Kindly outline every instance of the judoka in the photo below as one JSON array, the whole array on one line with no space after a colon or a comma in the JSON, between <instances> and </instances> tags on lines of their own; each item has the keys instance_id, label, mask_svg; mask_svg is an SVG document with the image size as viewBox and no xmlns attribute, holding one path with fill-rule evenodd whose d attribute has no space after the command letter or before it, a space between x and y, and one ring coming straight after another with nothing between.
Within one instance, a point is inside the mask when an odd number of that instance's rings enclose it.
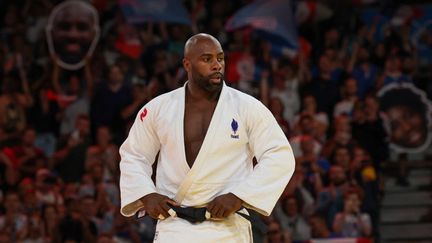
<instances>
[{"instance_id":1,"label":"judoka","mask_svg":"<svg viewBox=\"0 0 432 243\"><path fill-rule=\"evenodd\" d=\"M126 139L120 148L121 159L120 166L121 213L125 216L142 215L146 214L158 220L154 242L252 242L251 222L239 214L247 214L247 208L266 216L270 214L292 175L294 171L295 163L292 151L287 139L270 111L259 100L226 85L223 78L225 66L224 52L219 42L211 35L201 33L191 37L185 44L183 65L189 77L183 87L161 95L148 102L138 113ZM175 207L206 208L206 220L194 223L179 217L173 209ZM156 158L158 153L155 184L152 179L152 165ZM253 157L256 157L257 165L253 165Z\"/></svg>"}]
</instances>

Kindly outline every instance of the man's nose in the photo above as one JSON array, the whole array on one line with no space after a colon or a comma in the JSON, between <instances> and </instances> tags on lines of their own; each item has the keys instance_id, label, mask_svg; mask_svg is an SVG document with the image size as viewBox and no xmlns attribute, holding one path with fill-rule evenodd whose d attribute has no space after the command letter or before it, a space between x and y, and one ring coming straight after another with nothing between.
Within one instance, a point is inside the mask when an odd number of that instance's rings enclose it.
<instances>
[{"instance_id":1,"label":"man's nose","mask_svg":"<svg viewBox=\"0 0 432 243\"><path fill-rule=\"evenodd\" d=\"M212 64L212 70L219 71L223 68L223 64L217 60L215 60Z\"/></svg>"}]
</instances>

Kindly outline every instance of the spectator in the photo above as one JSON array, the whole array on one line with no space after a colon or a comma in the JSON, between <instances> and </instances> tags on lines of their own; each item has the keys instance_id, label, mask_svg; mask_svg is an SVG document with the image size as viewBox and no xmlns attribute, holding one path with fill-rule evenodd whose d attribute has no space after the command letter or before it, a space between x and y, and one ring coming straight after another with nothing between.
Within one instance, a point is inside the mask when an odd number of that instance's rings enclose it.
<instances>
[{"instance_id":1,"label":"spectator","mask_svg":"<svg viewBox=\"0 0 432 243\"><path fill-rule=\"evenodd\" d=\"M63 198L60 194L56 188L58 185L58 178L53 175L50 171L44 168L40 168L36 173L35 184L35 191L37 200L39 205L48 204L53 204L57 206L63 204Z\"/></svg>"},{"instance_id":2,"label":"spectator","mask_svg":"<svg viewBox=\"0 0 432 243\"><path fill-rule=\"evenodd\" d=\"M342 212L337 213L334 219L333 224L333 228L335 232L341 236L346 237L369 237L372 231L371 224L370 216L365 213L361 213L360 210L361 203L360 192L351 190L344 195L344 208Z\"/></svg>"},{"instance_id":3,"label":"spectator","mask_svg":"<svg viewBox=\"0 0 432 243\"><path fill-rule=\"evenodd\" d=\"M347 115L340 115L334 119L333 124L333 134L325 143L321 152L321 155L326 158L330 158L334 154L334 150L338 147L342 146L347 147L350 149L356 144L352 137L352 131L350 119Z\"/></svg>"},{"instance_id":4,"label":"spectator","mask_svg":"<svg viewBox=\"0 0 432 243\"><path fill-rule=\"evenodd\" d=\"M96 144L92 145L87 149L86 160L86 164L85 166L87 170L98 163L102 166L103 170L103 181L107 181L112 182L117 181L116 179L119 175L119 168L118 161L120 160L120 156L118 150L118 146L113 142L110 128L107 126L99 126L96 131Z\"/></svg>"},{"instance_id":5,"label":"spectator","mask_svg":"<svg viewBox=\"0 0 432 243\"><path fill-rule=\"evenodd\" d=\"M344 170L341 166L333 165L329 171L329 185L320 192L319 192L317 204L317 212L321 213L326 219L327 226L328 225L330 229L334 219L334 218L337 213L343 209L343 196L349 185L347 181L346 175Z\"/></svg>"},{"instance_id":6,"label":"spectator","mask_svg":"<svg viewBox=\"0 0 432 243\"><path fill-rule=\"evenodd\" d=\"M268 230L267 235L264 241L264 243L288 243L292 242L288 231L284 231L281 227L280 223L274 218L273 217L269 217L268 223L267 221L268 226Z\"/></svg>"},{"instance_id":7,"label":"spectator","mask_svg":"<svg viewBox=\"0 0 432 243\"><path fill-rule=\"evenodd\" d=\"M20 81L13 75L9 74L4 77L2 85L2 93L0 96L0 112L2 115L0 119L0 125L4 130L8 139L12 142L17 140L19 135L24 129L26 127L27 119L25 114L27 109L32 106L33 100L29 90L27 81L25 78L24 70L21 70Z\"/></svg>"},{"instance_id":8,"label":"spectator","mask_svg":"<svg viewBox=\"0 0 432 243\"><path fill-rule=\"evenodd\" d=\"M32 128L28 127L23 130L19 140L20 140L19 144L13 147L6 147L2 151L10 162L14 165L14 167L22 178L27 177L34 177L34 176L39 168L46 167L47 165L46 157L43 151L39 148L35 146L36 135L36 131Z\"/></svg>"},{"instance_id":9,"label":"spectator","mask_svg":"<svg viewBox=\"0 0 432 243\"><path fill-rule=\"evenodd\" d=\"M130 88L125 85L125 75L118 65L112 65L109 69L107 82L104 82L97 87L92 101L91 112L91 124L93 128L92 130L102 125L110 126L115 131L114 136L115 142L123 136L122 132L124 131L124 126L121 122L120 111L125 108L127 104L130 104L132 99L131 95Z\"/></svg>"},{"instance_id":10,"label":"spectator","mask_svg":"<svg viewBox=\"0 0 432 243\"><path fill-rule=\"evenodd\" d=\"M67 82L63 82L60 80L60 76L63 71L59 65L58 67L56 60L53 60L54 66L53 68L52 79L54 89L57 94L57 100L60 105L61 110L60 133L61 136L67 136L74 130L74 126L77 119L80 115L89 115L90 103L93 91L93 79L91 67L91 62L88 57L85 61L84 76L83 80L77 72L69 72L67 78Z\"/></svg>"},{"instance_id":11,"label":"spectator","mask_svg":"<svg viewBox=\"0 0 432 243\"><path fill-rule=\"evenodd\" d=\"M278 215L278 219L282 228L282 229L286 230L290 233L291 237L294 242L298 242L305 241L311 238L311 230L309 225L306 220L301 213L302 210L299 203L295 197L289 197L282 201L282 214Z\"/></svg>"},{"instance_id":12,"label":"spectator","mask_svg":"<svg viewBox=\"0 0 432 243\"><path fill-rule=\"evenodd\" d=\"M319 239L334 238L338 236L332 232L327 225L325 218L319 214L314 214L309 217L309 222L311 229L311 234L313 238Z\"/></svg>"},{"instance_id":13,"label":"spectator","mask_svg":"<svg viewBox=\"0 0 432 243\"><path fill-rule=\"evenodd\" d=\"M35 145L43 150L46 156L52 156L56 148L57 140L59 133L60 120L61 116L60 112L60 108L57 102L48 96L52 93L52 90L47 86L39 89L36 93L34 98L35 104L28 110L28 116L32 118L28 122L30 126L34 127L36 134L36 138Z\"/></svg>"},{"instance_id":14,"label":"spectator","mask_svg":"<svg viewBox=\"0 0 432 243\"><path fill-rule=\"evenodd\" d=\"M325 139L325 135L329 126L329 120L327 114L323 112L319 112L317 108L316 98L312 95L308 94L303 97L302 102L302 107L299 116L296 117L294 125L297 126L298 123L301 116L305 114L305 115L309 115L313 117L314 122L315 126L313 127L317 128L309 135L312 135L318 139Z\"/></svg>"},{"instance_id":15,"label":"spectator","mask_svg":"<svg viewBox=\"0 0 432 243\"><path fill-rule=\"evenodd\" d=\"M44 240L49 242L54 240L54 238L60 220L60 216L57 213L57 209L56 205L52 204L44 204L41 209L41 217L42 221L41 225L42 233Z\"/></svg>"},{"instance_id":16,"label":"spectator","mask_svg":"<svg viewBox=\"0 0 432 243\"><path fill-rule=\"evenodd\" d=\"M311 193L311 188L305 180L305 175L304 171L300 169L296 169L292 178L287 186L284 191L280 199L275 208L275 215L281 214L282 207L281 203L284 199L288 197L295 196L298 201L302 204L302 210L301 214L306 217L312 214L315 210L315 195ZM296 166L299 167L301 166Z\"/></svg>"},{"instance_id":17,"label":"spectator","mask_svg":"<svg viewBox=\"0 0 432 243\"><path fill-rule=\"evenodd\" d=\"M55 168L58 172L61 178L66 182L76 182L80 180L81 176L85 170L85 159L87 148L91 144L90 123L89 117L85 115L80 115L77 119L74 131L65 139L63 147L57 150L53 156L53 159L55 164Z\"/></svg>"},{"instance_id":18,"label":"spectator","mask_svg":"<svg viewBox=\"0 0 432 243\"><path fill-rule=\"evenodd\" d=\"M342 100L336 103L334 110L333 117L336 117L342 114L344 114L350 117L352 116L352 112L354 105L354 104L358 98L357 93L357 80L353 78L348 78L345 82L342 91Z\"/></svg>"},{"instance_id":19,"label":"spectator","mask_svg":"<svg viewBox=\"0 0 432 243\"><path fill-rule=\"evenodd\" d=\"M316 155L320 154L322 146L320 142L316 139L315 135L315 131L317 130L316 124L313 117L312 116L308 114L304 114L299 118L297 134L289 139L292 148L294 152L295 157L299 157L302 156L301 143L302 138L305 134L313 138L314 142L313 148Z\"/></svg>"},{"instance_id":20,"label":"spectator","mask_svg":"<svg viewBox=\"0 0 432 243\"><path fill-rule=\"evenodd\" d=\"M4 205L5 211L0 217L0 232L6 232L9 236L12 242L24 240L28 234L28 217L22 211L22 207L20 199L18 193L15 191L8 191L4 197Z\"/></svg>"},{"instance_id":21,"label":"spectator","mask_svg":"<svg viewBox=\"0 0 432 243\"><path fill-rule=\"evenodd\" d=\"M132 84L131 93L132 99L131 103L124 107L121 111L121 117L124 123L128 125L133 123L133 121L140 108L144 106L149 100L150 99L149 94L148 87L145 81L143 80L139 80L133 79Z\"/></svg>"},{"instance_id":22,"label":"spectator","mask_svg":"<svg viewBox=\"0 0 432 243\"><path fill-rule=\"evenodd\" d=\"M274 79L270 93L271 97L278 97L281 101L285 108L283 114L283 118L288 121L289 124L293 124L295 115L299 111L300 107L300 95L299 93L300 77L302 70L295 70L299 67L296 67L287 60L280 60L279 63L280 63L279 72L274 75ZM289 109L286 108L289 107Z\"/></svg>"},{"instance_id":23,"label":"spectator","mask_svg":"<svg viewBox=\"0 0 432 243\"><path fill-rule=\"evenodd\" d=\"M285 108L284 105L280 99L276 97L274 97L270 99L269 108L272 113L277 121L279 125L288 138L291 132L290 125L286 119L283 116Z\"/></svg>"},{"instance_id":24,"label":"spectator","mask_svg":"<svg viewBox=\"0 0 432 243\"><path fill-rule=\"evenodd\" d=\"M384 128L383 122L379 114L379 103L377 98L373 96L367 96L364 103L360 102L355 105L353 117L352 132L353 137L358 144L370 153L375 168L378 172L381 171L381 163L387 159L389 154L389 150L387 140L387 134Z\"/></svg>"},{"instance_id":25,"label":"spectator","mask_svg":"<svg viewBox=\"0 0 432 243\"><path fill-rule=\"evenodd\" d=\"M90 221L82 215L80 211L79 200L75 199L72 199L66 202L67 212L64 218L61 219L58 225L58 230L57 228L54 242L65 242L69 241L80 242L95 242L96 238L97 227Z\"/></svg>"},{"instance_id":26,"label":"spectator","mask_svg":"<svg viewBox=\"0 0 432 243\"><path fill-rule=\"evenodd\" d=\"M395 56L389 56L385 61L385 65L383 73L381 78L378 79L378 81L377 85L378 89L385 85L393 83L412 82L413 82L411 78L403 74L401 70L401 61L399 57Z\"/></svg>"},{"instance_id":27,"label":"spectator","mask_svg":"<svg viewBox=\"0 0 432 243\"><path fill-rule=\"evenodd\" d=\"M340 98L338 82L332 75L333 70L332 62L328 56L322 55L319 59L319 75L315 78L306 86L306 92L312 94L316 99L317 111L326 113L328 118L333 115L333 111L334 105L338 102Z\"/></svg>"},{"instance_id":28,"label":"spectator","mask_svg":"<svg viewBox=\"0 0 432 243\"><path fill-rule=\"evenodd\" d=\"M341 146L337 147L336 147L332 156L331 163L335 165L337 165L343 168L345 172L345 173L349 173L351 168L351 154L350 150L347 147Z\"/></svg>"}]
</instances>

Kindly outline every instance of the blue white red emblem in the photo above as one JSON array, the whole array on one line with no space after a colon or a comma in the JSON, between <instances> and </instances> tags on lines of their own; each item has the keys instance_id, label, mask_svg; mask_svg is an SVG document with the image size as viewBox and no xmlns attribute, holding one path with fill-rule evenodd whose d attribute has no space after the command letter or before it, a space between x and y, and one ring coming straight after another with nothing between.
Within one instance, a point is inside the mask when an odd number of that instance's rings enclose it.
<instances>
[{"instance_id":1,"label":"blue white red emblem","mask_svg":"<svg viewBox=\"0 0 432 243\"><path fill-rule=\"evenodd\" d=\"M232 138L238 139L239 137L238 133L237 135L238 127L238 122L234 119L232 119L231 126L233 134L232 132L231 137Z\"/></svg>"}]
</instances>

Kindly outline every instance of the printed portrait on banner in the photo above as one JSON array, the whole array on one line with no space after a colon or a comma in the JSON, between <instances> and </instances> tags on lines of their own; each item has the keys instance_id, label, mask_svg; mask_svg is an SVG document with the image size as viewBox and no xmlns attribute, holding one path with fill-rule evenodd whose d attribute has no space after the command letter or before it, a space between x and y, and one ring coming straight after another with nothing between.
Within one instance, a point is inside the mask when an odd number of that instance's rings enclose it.
<instances>
[{"instance_id":1,"label":"printed portrait on banner","mask_svg":"<svg viewBox=\"0 0 432 243\"><path fill-rule=\"evenodd\" d=\"M385 126L389 136L390 147L398 152L405 153L415 153L424 151L430 145L431 139L431 125L432 105L431 101L427 99L426 93L413 85L414 84L406 83L399 84L395 83L384 86L378 93L380 104L380 109L382 112Z\"/></svg>"},{"instance_id":2,"label":"printed portrait on banner","mask_svg":"<svg viewBox=\"0 0 432 243\"><path fill-rule=\"evenodd\" d=\"M97 44L100 35L99 18L96 9L88 2L77 0L68 0L57 5L52 11L49 17L48 24L46 28L46 35L50 54L55 57L57 64L63 68L69 70L76 70L82 68L85 64L86 57L91 56Z\"/></svg>"}]
</instances>

